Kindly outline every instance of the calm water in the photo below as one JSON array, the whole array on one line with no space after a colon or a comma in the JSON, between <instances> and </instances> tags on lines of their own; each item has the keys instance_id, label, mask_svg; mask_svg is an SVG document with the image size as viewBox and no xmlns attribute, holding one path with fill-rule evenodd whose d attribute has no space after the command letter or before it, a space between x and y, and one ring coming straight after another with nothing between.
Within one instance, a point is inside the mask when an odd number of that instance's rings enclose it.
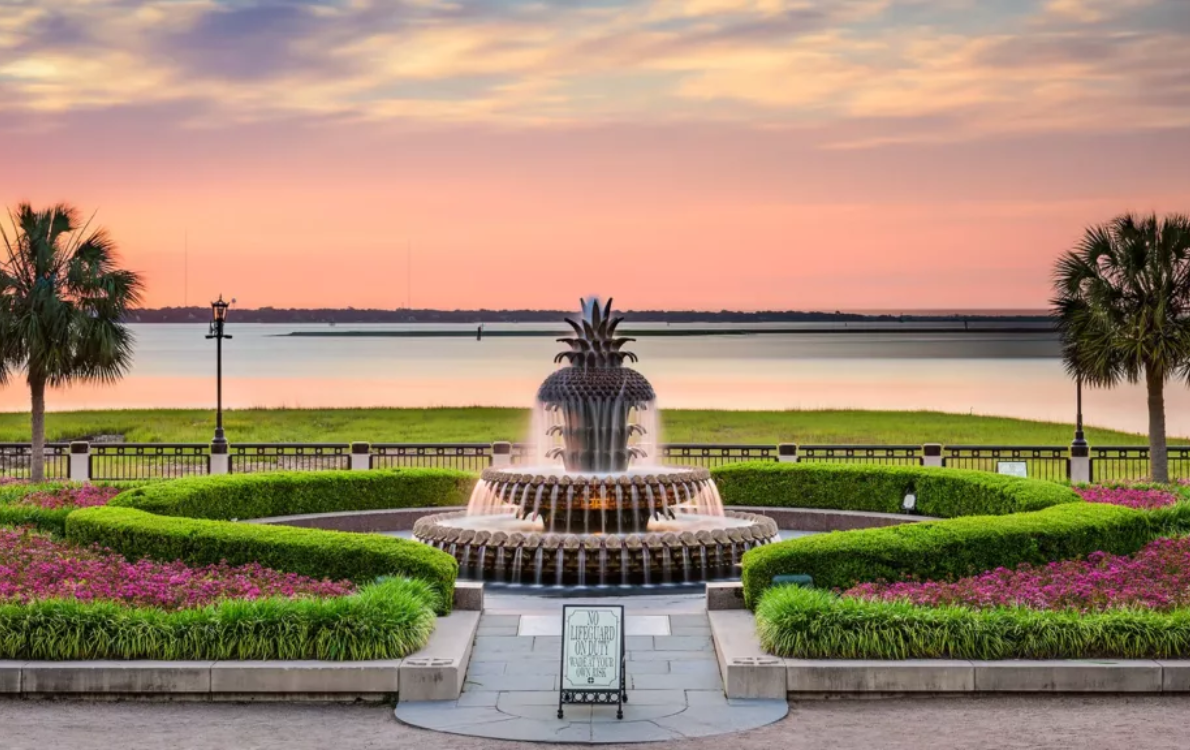
<instances>
[{"instance_id":1,"label":"calm water","mask_svg":"<svg viewBox=\"0 0 1190 750\"><path fill-rule=\"evenodd\" d=\"M642 357L637 368L653 382L663 408L809 409L814 408L923 409L1065 421L1073 420L1073 386L1062 371L1055 338L1046 334L1004 336L956 334L842 334L645 338L631 347ZM326 330L326 326L229 325L235 339L225 342L225 402L229 407L528 406L540 381L551 371L559 345L547 338L334 338L284 337L292 330ZM137 355L131 375L115 386L76 388L48 395L51 410L150 407L210 407L214 399L214 342L205 340L206 325L136 325ZM1111 392L1089 391L1084 408L1089 423L1140 432L1146 429L1144 389L1128 386ZM1166 394L1170 433L1190 436L1190 391L1182 384L1171 384ZM27 392L16 383L0 390L0 411L27 410ZM397 329L401 326L342 325L335 330Z\"/></svg>"}]
</instances>

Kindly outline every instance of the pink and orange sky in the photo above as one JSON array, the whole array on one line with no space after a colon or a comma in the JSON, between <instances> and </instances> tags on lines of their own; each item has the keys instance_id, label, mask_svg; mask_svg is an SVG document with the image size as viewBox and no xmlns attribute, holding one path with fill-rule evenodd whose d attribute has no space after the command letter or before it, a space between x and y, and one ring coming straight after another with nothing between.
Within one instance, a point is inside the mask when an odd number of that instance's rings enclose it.
<instances>
[{"instance_id":1,"label":"pink and orange sky","mask_svg":"<svg viewBox=\"0 0 1190 750\"><path fill-rule=\"evenodd\" d=\"M1046 304L1051 263L1088 225L1124 210L1190 211L1190 3L1185 0L455 0L0 0L0 203L68 201L90 212L117 237L128 265L147 274L150 306L201 304L220 291L247 306L405 306L407 244L412 243L414 307L571 308L582 293L613 294L624 308L791 309L1038 308ZM182 258L189 235L189 285Z\"/></svg>"}]
</instances>

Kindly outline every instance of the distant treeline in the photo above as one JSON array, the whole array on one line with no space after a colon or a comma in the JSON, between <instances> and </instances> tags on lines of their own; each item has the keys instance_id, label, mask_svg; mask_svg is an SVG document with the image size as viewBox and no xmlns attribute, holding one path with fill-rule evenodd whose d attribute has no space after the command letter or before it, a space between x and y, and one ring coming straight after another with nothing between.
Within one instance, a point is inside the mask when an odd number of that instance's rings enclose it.
<instances>
[{"instance_id":1,"label":"distant treeline","mask_svg":"<svg viewBox=\"0 0 1190 750\"><path fill-rule=\"evenodd\" d=\"M371 309L290 309L266 307L255 309L231 309L228 322L255 323L492 323L555 322L574 315L576 311L534 310L465 310L401 309L393 310ZM963 314L934 314L919 312L905 315L802 311L670 311L658 310L621 312L628 321L687 323L779 323L802 322L891 322L994 321L1041 322L1049 320L1043 313L1029 315ZM165 307L167 308L137 310L130 313L129 320L135 323L173 323L202 322L210 319L210 307Z\"/></svg>"}]
</instances>

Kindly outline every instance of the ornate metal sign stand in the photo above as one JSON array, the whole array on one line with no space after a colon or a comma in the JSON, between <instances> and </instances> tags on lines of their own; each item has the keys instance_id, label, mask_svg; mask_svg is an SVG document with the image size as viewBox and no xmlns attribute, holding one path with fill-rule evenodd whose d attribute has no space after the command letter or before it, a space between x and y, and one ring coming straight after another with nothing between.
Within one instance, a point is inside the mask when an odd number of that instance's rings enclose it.
<instances>
[{"instance_id":1,"label":"ornate metal sign stand","mask_svg":"<svg viewBox=\"0 0 1190 750\"><path fill-rule=\"evenodd\" d=\"M626 685L626 662L624 609L622 605L564 605L562 614L561 677L557 718L564 718L563 705L568 704L617 704L617 719L623 719L623 704L627 702Z\"/></svg>"}]
</instances>

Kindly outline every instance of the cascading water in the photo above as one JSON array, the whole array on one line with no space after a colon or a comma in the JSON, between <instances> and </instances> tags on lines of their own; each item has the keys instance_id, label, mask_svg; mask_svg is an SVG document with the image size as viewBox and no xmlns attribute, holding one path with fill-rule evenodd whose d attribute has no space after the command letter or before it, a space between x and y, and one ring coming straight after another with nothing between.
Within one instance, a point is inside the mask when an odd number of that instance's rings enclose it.
<instances>
[{"instance_id":1,"label":"cascading water","mask_svg":"<svg viewBox=\"0 0 1190 750\"><path fill-rule=\"evenodd\" d=\"M461 563L461 574L506 581L505 568L511 556L511 583L520 583L531 555L534 585L581 585L619 581L621 585L675 581L678 564L682 582L728 575L738 563L738 551L774 540L777 526L765 516L727 512L707 469L663 465L659 441L659 420L653 388L642 375L624 364L638 359L622 347L633 340L616 334L622 318L612 316L611 301L584 300L580 319L566 321L575 335L558 340L569 347L554 360L563 364L539 388L521 465L485 469L465 512L424 517L415 524L414 537L453 554ZM708 550L714 551L714 565L708 563ZM512 555L505 555L505 547L516 547Z\"/></svg>"}]
</instances>

